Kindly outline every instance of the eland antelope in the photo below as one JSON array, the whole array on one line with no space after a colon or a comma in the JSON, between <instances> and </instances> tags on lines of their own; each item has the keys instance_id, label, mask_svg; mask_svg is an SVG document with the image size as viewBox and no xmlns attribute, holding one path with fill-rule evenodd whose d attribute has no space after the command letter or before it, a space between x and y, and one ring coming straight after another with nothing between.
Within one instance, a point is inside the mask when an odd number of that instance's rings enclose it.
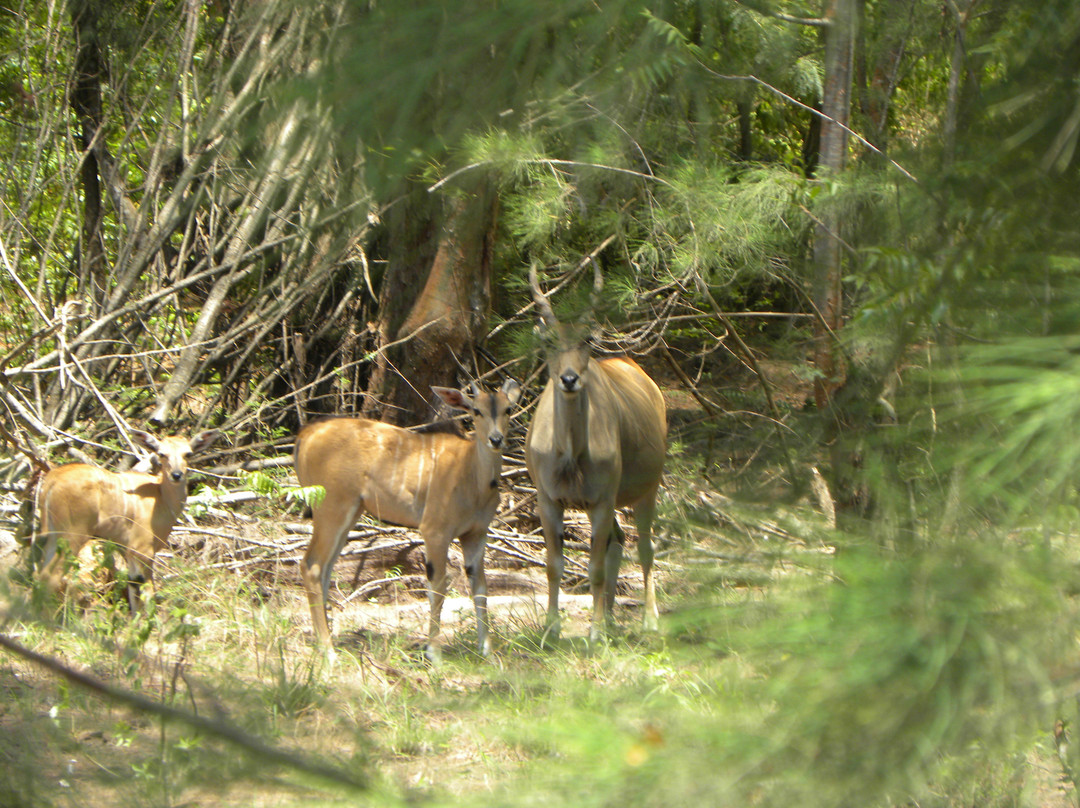
<instances>
[{"instance_id":1,"label":"eland antelope","mask_svg":"<svg viewBox=\"0 0 1080 808\"><path fill-rule=\"evenodd\" d=\"M152 583L154 556L167 547L169 537L184 508L187 496L188 464L191 456L207 448L219 436L217 431L205 431L191 440L174 436L159 439L147 432L130 430L136 441L157 455L161 471L156 475L132 471L116 473L86 464L68 464L51 469L43 478L40 491L41 536L45 541L40 576L50 590L58 594L64 591L65 566L59 543L62 539L76 559L86 544L93 540L112 542L123 554L128 572L128 600L133 613L140 606L140 586Z\"/></svg>"},{"instance_id":2,"label":"eland antelope","mask_svg":"<svg viewBox=\"0 0 1080 808\"><path fill-rule=\"evenodd\" d=\"M615 518L615 508L632 506L638 533L638 550L644 578L645 598L644 625L647 630L659 627L652 568L651 530L666 452L666 408L658 387L635 362L627 358L593 358L588 347L589 325L584 319L574 322L558 322L546 295L541 291L534 266L529 271L530 286L540 317L549 374L526 437L526 462L537 491L539 513L545 538L548 587L547 632L559 636L559 586L563 570L564 512L568 507L586 511L591 525L589 579L593 605L590 640L599 639L611 618L624 535ZM602 276L594 261L593 305L602 287Z\"/></svg>"},{"instance_id":3,"label":"eland antelope","mask_svg":"<svg viewBox=\"0 0 1080 808\"><path fill-rule=\"evenodd\" d=\"M427 654L433 661L438 659L441 609L446 595L448 549L455 536L460 542L476 611L478 648L486 656L490 649L484 557L488 528L499 502L499 481L510 416L522 393L517 381L508 380L497 393L482 392L472 385L466 390L432 387L447 405L473 415L475 437L472 441L449 434L425 434L363 418L335 418L314 422L302 428L296 443L295 461L298 478L302 486L321 485L326 496L313 510L313 535L300 567L318 640L329 647L331 636L325 609L331 570L357 518L366 511L381 521L418 529L424 542L429 593L430 617Z\"/></svg>"}]
</instances>

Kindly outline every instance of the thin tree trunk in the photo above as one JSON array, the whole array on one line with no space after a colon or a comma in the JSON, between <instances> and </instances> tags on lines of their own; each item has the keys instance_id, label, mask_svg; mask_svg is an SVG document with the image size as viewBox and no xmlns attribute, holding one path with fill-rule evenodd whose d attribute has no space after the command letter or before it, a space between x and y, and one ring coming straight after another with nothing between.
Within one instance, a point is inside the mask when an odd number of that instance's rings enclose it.
<instances>
[{"instance_id":1,"label":"thin tree trunk","mask_svg":"<svg viewBox=\"0 0 1080 808\"><path fill-rule=\"evenodd\" d=\"M815 328L815 402L820 409L825 409L844 372L839 356L836 337L843 320L841 245L839 234L840 220L833 212L827 210L820 216L815 228L813 255L814 273L813 296L818 315ZM835 176L841 172L846 162L847 136L846 128L850 117L850 92L852 84L852 59L856 18L854 0L828 0L826 12L826 73L822 111L823 115L818 176L824 178Z\"/></svg>"},{"instance_id":2,"label":"thin tree trunk","mask_svg":"<svg viewBox=\"0 0 1080 808\"><path fill-rule=\"evenodd\" d=\"M953 48L949 78L947 86L946 105L942 132L943 146L942 164L946 170L951 166L954 158L960 103L960 91L966 63L966 50L965 43L966 29L969 17L978 0L967 0L961 10L956 0L949 0L946 5L952 13L955 25Z\"/></svg>"},{"instance_id":3,"label":"thin tree trunk","mask_svg":"<svg viewBox=\"0 0 1080 808\"><path fill-rule=\"evenodd\" d=\"M889 142L888 120L892 97L899 80L899 68L905 53L916 9L914 0L891 0L887 7L892 24L885 29L890 32L889 38L879 43L876 53L868 52L865 34L865 12L867 0L858 0L858 30L855 40L855 82L858 89L859 109L867 124L865 137L880 153L871 152L866 158L882 165L886 164ZM900 24L904 15L908 16L906 26Z\"/></svg>"},{"instance_id":4,"label":"thin tree trunk","mask_svg":"<svg viewBox=\"0 0 1080 808\"><path fill-rule=\"evenodd\" d=\"M78 143L83 153L80 174L83 193L83 218L79 254L79 273L80 293L94 301L96 314L107 295L107 278L105 254L102 238L103 210L101 180L96 152L103 122L101 94L101 86L104 74L104 61L98 33L101 23L97 16L97 10L91 0L74 0L70 6L76 46L74 84L71 94L71 105L78 122Z\"/></svg>"},{"instance_id":5,"label":"thin tree trunk","mask_svg":"<svg viewBox=\"0 0 1080 808\"><path fill-rule=\"evenodd\" d=\"M753 123L752 118L753 106L751 97L744 97L739 99L737 103L739 131L739 159L749 162L753 159Z\"/></svg>"}]
</instances>

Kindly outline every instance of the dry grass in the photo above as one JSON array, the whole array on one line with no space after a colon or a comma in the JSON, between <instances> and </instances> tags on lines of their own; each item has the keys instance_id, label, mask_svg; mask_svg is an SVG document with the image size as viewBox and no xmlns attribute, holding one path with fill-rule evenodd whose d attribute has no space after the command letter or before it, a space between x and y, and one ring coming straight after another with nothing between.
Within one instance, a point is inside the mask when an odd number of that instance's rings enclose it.
<instances>
[{"instance_id":1,"label":"dry grass","mask_svg":"<svg viewBox=\"0 0 1080 808\"><path fill-rule=\"evenodd\" d=\"M331 659L314 647L309 613L292 563L273 552L270 563L229 566L233 545L190 541L162 560L156 616L131 622L122 609L103 603L55 622L27 603L29 590L15 582L6 593L4 633L37 651L157 701L238 729L267 745L366 778L370 787L362 794L250 753L215 736L98 698L12 655L0 660L0 806L86 805L177 806L459 805L480 800L498 805L609 804L731 799L771 804L765 795L783 773L783 764L756 747L765 739L761 728L777 718L777 696L769 680L776 649L756 655L728 642L724 632L701 631L691 603L732 606L731 629L738 632L741 607L764 604L752 619L767 620L772 600L786 589L788 600L828 571L831 561L811 508L757 510L687 491L670 510L664 530L672 532L672 513L697 527L665 549L658 582L667 614L661 636L641 635L636 558L628 551L613 637L606 646L590 650L585 644L591 599L581 592L563 593L564 639L552 644L541 636L547 584L535 566L505 569L507 585L490 593L495 653L485 661L473 654L474 612L460 585L443 609L447 642L442 665L431 667L419 648L426 631L427 605L420 588L404 570L341 565L332 613L337 654ZM1052 750L1038 745L1025 760L979 769L976 780L963 776L925 805L1012 805L1025 793L1028 804L1062 808L1072 800L1071 783L1061 781ZM244 530L270 544L296 541L265 518L256 523L204 525L228 533ZM381 576L390 581L368 601L347 594Z\"/></svg>"},{"instance_id":2,"label":"dry grass","mask_svg":"<svg viewBox=\"0 0 1080 808\"><path fill-rule=\"evenodd\" d=\"M98 602L84 613L61 615L58 622L42 621L40 611L24 609L29 591L16 585L8 591L7 611L24 617L7 621L6 634L39 652L173 706L239 726L255 738L371 776L380 800L398 801L418 792L452 798L499 789L531 756L526 748L503 739L505 708L490 710L492 702L507 702L514 715L523 708L506 676L545 676L553 663L563 674L590 676L577 658L588 623L591 599L583 594L563 594L565 637L558 650L538 648L547 588L540 571L516 570L507 593L494 587L489 603L496 651L488 661L477 659L472 650L475 625L471 599L453 591L444 608L445 662L436 669L424 662L421 647L428 617L427 599L404 578L379 590L380 601L350 600L339 591L332 611L337 655L331 659L314 647L307 601L288 566L235 569L205 560L222 556L202 545L160 559L155 619L130 622L121 606ZM12 656L0 668L0 734L0 757L8 762L9 780L0 786L0 803L14 805L111 804L120 793L136 805L310 805L314 799L336 800L335 789L313 788L310 779L279 766L264 766L241 751L183 727L101 701ZM636 599L620 598L619 621L627 626L639 620ZM398 571L370 569L358 585ZM341 585L351 585L355 569L336 570Z\"/></svg>"}]
</instances>

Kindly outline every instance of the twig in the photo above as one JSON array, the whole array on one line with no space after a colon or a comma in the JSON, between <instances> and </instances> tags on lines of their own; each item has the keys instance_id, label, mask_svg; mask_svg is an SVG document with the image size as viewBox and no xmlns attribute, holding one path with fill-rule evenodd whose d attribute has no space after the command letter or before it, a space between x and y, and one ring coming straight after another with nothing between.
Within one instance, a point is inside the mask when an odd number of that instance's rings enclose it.
<instances>
[{"instance_id":1,"label":"twig","mask_svg":"<svg viewBox=\"0 0 1080 808\"><path fill-rule=\"evenodd\" d=\"M164 720L179 721L199 731L219 738L250 752L256 760L275 763L312 775L338 788L343 787L352 791L366 791L369 785L357 776L355 772L340 769L267 744L235 726L154 701L140 694L107 683L88 674L74 669L56 659L37 653L5 635L0 634L0 647L57 675L69 682L97 696L122 705L143 714L152 714Z\"/></svg>"},{"instance_id":2,"label":"twig","mask_svg":"<svg viewBox=\"0 0 1080 808\"><path fill-rule=\"evenodd\" d=\"M876 146L842 122L805 103L801 102L765 81L753 75L726 75L712 69L699 61L699 65L703 70L716 78L728 81L738 81L755 83L788 102L840 128L872 151L884 158L907 178L918 183L918 178L894 160L890 158Z\"/></svg>"},{"instance_id":3,"label":"twig","mask_svg":"<svg viewBox=\"0 0 1080 808\"><path fill-rule=\"evenodd\" d=\"M715 406L701 394L696 385L689 378L675 360L667 346L666 343L660 342L661 354L668 363L670 367L683 384L684 386L705 410L709 416L714 416L718 414Z\"/></svg>"},{"instance_id":4,"label":"twig","mask_svg":"<svg viewBox=\"0 0 1080 808\"><path fill-rule=\"evenodd\" d=\"M344 605L349 603L360 596L377 589L384 585L398 581L404 580L406 576L400 575L389 576L372 580L355 589L348 595L338 601L338 605Z\"/></svg>"},{"instance_id":5,"label":"twig","mask_svg":"<svg viewBox=\"0 0 1080 808\"><path fill-rule=\"evenodd\" d=\"M0 240L0 258L5 268L24 295L31 304L43 322L49 324L49 319L40 305L31 292L26 286L10 264L2 238Z\"/></svg>"}]
</instances>

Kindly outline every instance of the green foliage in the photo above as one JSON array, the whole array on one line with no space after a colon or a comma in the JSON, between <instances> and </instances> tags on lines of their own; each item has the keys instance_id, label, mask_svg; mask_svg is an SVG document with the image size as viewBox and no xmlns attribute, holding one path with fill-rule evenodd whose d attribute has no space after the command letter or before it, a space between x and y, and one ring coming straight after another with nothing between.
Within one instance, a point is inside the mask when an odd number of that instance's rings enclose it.
<instances>
[{"instance_id":1,"label":"green foliage","mask_svg":"<svg viewBox=\"0 0 1080 808\"><path fill-rule=\"evenodd\" d=\"M986 436L989 440L975 440L960 450L957 460L971 483L966 492L972 505L996 500L1011 513L1039 513L1047 528L1074 529L1077 522L1075 482L1080 465L1080 450L1072 436L1080 415L1077 402L1080 397L1080 360L1075 340L1052 337L1017 337L990 345L965 347L956 380L963 387L963 400L945 412L951 425L963 433Z\"/></svg>"},{"instance_id":2,"label":"green foliage","mask_svg":"<svg viewBox=\"0 0 1080 808\"><path fill-rule=\"evenodd\" d=\"M529 193L514 195L507 206L506 226L522 250L529 250L544 247L556 238L558 234L571 226L570 217L575 193L573 184L557 170L545 171L537 170L530 179Z\"/></svg>"},{"instance_id":3,"label":"green foliage","mask_svg":"<svg viewBox=\"0 0 1080 808\"><path fill-rule=\"evenodd\" d=\"M368 199L355 180L361 170L385 206L405 176L425 176L433 192L468 200L467 180L489 181L501 190L493 262L504 314L527 300L522 267L573 268L599 247L611 310L630 310L656 289L696 314L709 311L703 287L723 306L775 305L783 288L794 311L810 315L808 261L815 222L839 221L849 318L836 336L849 362L843 390L827 413L778 406L775 417L795 448L795 478L828 451L854 469L836 533L778 512L799 486L774 464L773 433L740 423L765 409L761 388L710 359L699 379L723 378L732 408L700 427L673 420L673 456L663 520L670 635L646 639L629 630L587 655L579 638L543 644L536 624L509 624L491 664L451 652L444 670L427 670L393 632L326 667L298 630L306 604L283 583L175 571L164 600L132 623L120 605L66 613L67 635L28 626L28 641L155 696L229 714L266 737L403 771L431 803L461 801L430 769L452 778L474 765L476 782L454 784L471 799L481 781L498 804L1012 805L1032 786L1026 756L1055 763L1040 739L1070 704L1075 586L1077 382L1076 94L1079 18L1075 3L981 4L962 32L941 4L864 2L853 127L860 130L888 88L887 147L919 180L900 179L852 141L849 172L808 183L801 169L811 116L781 94L812 104L821 100L824 68L818 31L781 18L819 13L801 2L510 2L262 5L267 28L231 17L236 3L205 8L191 68L178 64L174 4L102 4L110 59L103 144L127 190L105 204L135 203L175 189L152 178L191 168L199 178L181 196L194 211L142 282L214 261L254 197L292 201L247 220L228 319L260 318L249 297L264 289L285 300L284 275L307 276L310 252L355 237L344 211ZM79 155L67 122L72 31L47 29L40 3L3 12L0 66L1 235L15 274L51 315L56 305L84 293L70 267L81 237ZM36 751L80 743L90 697L22 677L4 681L25 745L4 745L0 798L19 805L61 802L34 773ZM200 735L106 717L114 745L149 803L207 776L233 786L252 769ZM191 335L204 285L122 318L119 330L134 351L167 349ZM299 154L267 134L296 100L327 113L301 116L297 128L345 145L313 167L290 167ZM6 269L0 276L0 354L46 324ZM254 472L246 485L266 497L316 504L324 493ZM125 413L141 411L159 375L104 389ZM716 336L708 315L666 334L696 351ZM110 260L123 256L129 231L111 207L101 236ZM249 74L262 88L250 112L227 118L220 99L234 98ZM519 326L504 341L509 358L535 362L536 342ZM229 71L246 27L267 32L254 54ZM260 169L283 156L289 182L263 187ZM240 398L268 412L265 372ZM237 367L274 366L277 350L252 350ZM557 299L567 310L584 308L587 281ZM692 544L705 563L679 566L677 552ZM750 348L775 360L779 343L763 337ZM959 127L954 145L941 135L952 111ZM768 503L728 502L718 487ZM265 46L281 60L255 74ZM802 348L803 333L791 327L783 347ZM49 350L66 331L45 335L34 347ZM304 246L286 263L288 233ZM348 309L349 322L366 322L369 311ZM964 65L951 63L957 42L966 48ZM221 396L223 369L208 362ZM316 279L304 294L331 295ZM805 362L794 376L821 375ZM156 223L162 207L138 211Z\"/></svg>"},{"instance_id":4,"label":"green foliage","mask_svg":"<svg viewBox=\"0 0 1080 808\"><path fill-rule=\"evenodd\" d=\"M820 60L814 56L806 55L796 60L792 68L791 82L796 95L800 98L818 99L823 95L824 75L823 66Z\"/></svg>"},{"instance_id":5,"label":"green foliage","mask_svg":"<svg viewBox=\"0 0 1080 808\"><path fill-rule=\"evenodd\" d=\"M826 805L846 801L877 801L885 793L918 792L936 777L942 755L992 756L1021 750L1047 722L1043 706L1052 690L1050 674L1061 638L1046 626L1044 615L1062 607L1052 558L1041 552L984 541L928 548L916 560L889 562L876 555L841 557L836 570L844 585L823 591L822 607L807 609L803 597L792 603L794 612L766 607L774 632L758 625L751 642L778 660L770 675L777 701L776 720L768 722L781 746L773 748L791 769L782 776L795 798Z\"/></svg>"},{"instance_id":6,"label":"green foliage","mask_svg":"<svg viewBox=\"0 0 1080 808\"><path fill-rule=\"evenodd\" d=\"M368 179L379 188L392 176L413 170L424 154L437 154L460 142L463 136L487 129L495 119L528 125L535 118L537 101L557 99L578 81L579 74L594 71L598 89L621 77L619 66L626 50L633 51L642 31L641 2L626 0L601 7L585 2L515 0L495 8L485 3L467 3L450 14L440 4L390 4L354 10L339 61L321 77L340 128L359 136L372 157ZM377 66L378 80L360 82L360 93L355 76L368 76ZM422 31L426 47L416 48L417 33Z\"/></svg>"},{"instance_id":7,"label":"green foliage","mask_svg":"<svg viewBox=\"0 0 1080 808\"><path fill-rule=\"evenodd\" d=\"M314 507L321 503L327 493L322 485L306 486L299 486L283 485L279 478L262 471L242 471L240 473L246 487L261 496L280 499L287 503L299 503L308 508Z\"/></svg>"},{"instance_id":8,"label":"green foliage","mask_svg":"<svg viewBox=\"0 0 1080 808\"><path fill-rule=\"evenodd\" d=\"M318 656L313 654L291 660L292 649L286 649L285 643L276 643L276 655L269 667L271 685L260 692L274 721L281 716L293 718L320 706L329 688L322 675L322 667Z\"/></svg>"}]
</instances>

